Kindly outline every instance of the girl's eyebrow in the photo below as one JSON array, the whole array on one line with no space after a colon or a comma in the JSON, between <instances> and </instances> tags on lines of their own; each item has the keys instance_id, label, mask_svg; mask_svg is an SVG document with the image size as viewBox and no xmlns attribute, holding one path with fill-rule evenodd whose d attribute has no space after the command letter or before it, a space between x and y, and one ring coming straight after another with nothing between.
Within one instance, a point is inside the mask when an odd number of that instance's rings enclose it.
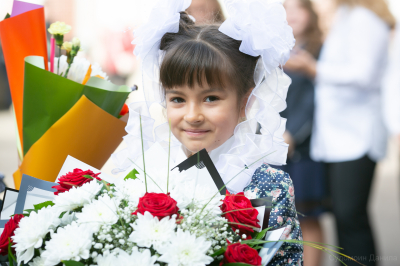
<instances>
[{"instance_id":1,"label":"girl's eyebrow","mask_svg":"<svg viewBox=\"0 0 400 266\"><path fill-rule=\"evenodd\" d=\"M170 90L166 90L166 94L173 94L184 95L184 93L180 91L176 90L174 90L168 89Z\"/></svg>"},{"instance_id":2,"label":"girl's eyebrow","mask_svg":"<svg viewBox=\"0 0 400 266\"><path fill-rule=\"evenodd\" d=\"M214 92L221 92L226 91L222 88L221 88L215 87L217 88L212 88L205 90L204 90L200 93L205 94L206 94Z\"/></svg>"},{"instance_id":3,"label":"girl's eyebrow","mask_svg":"<svg viewBox=\"0 0 400 266\"><path fill-rule=\"evenodd\" d=\"M215 92L219 92L226 91L222 88L209 88L211 89L202 90L201 94L205 94ZM166 89L166 94L172 94L185 95L184 93L178 90L168 89L167 91Z\"/></svg>"}]
</instances>

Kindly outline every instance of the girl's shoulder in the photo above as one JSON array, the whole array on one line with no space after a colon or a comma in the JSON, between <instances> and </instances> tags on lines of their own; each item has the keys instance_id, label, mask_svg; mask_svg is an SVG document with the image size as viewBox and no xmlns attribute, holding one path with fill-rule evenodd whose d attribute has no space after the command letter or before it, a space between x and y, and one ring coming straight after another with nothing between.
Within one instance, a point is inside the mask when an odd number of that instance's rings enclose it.
<instances>
[{"instance_id":1,"label":"girl's shoulder","mask_svg":"<svg viewBox=\"0 0 400 266\"><path fill-rule=\"evenodd\" d=\"M263 183L277 183L283 182L292 183L291 179L288 173L287 173L282 170L274 168L269 165L265 163L264 163L255 171L252 177L252 183L262 184Z\"/></svg>"},{"instance_id":2,"label":"girl's shoulder","mask_svg":"<svg viewBox=\"0 0 400 266\"><path fill-rule=\"evenodd\" d=\"M278 169L274 168L267 164L263 164L255 171L253 175L250 183L244 190L247 197L251 199L264 197L271 196L276 200L282 196L290 198L294 196L294 189L292 181L288 173Z\"/></svg>"}]
</instances>

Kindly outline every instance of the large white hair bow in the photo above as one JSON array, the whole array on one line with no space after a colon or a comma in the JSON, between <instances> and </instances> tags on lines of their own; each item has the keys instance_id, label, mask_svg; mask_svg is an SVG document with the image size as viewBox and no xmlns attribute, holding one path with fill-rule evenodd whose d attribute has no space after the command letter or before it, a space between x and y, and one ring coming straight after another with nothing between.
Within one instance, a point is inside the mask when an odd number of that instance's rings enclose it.
<instances>
[{"instance_id":1,"label":"large white hair bow","mask_svg":"<svg viewBox=\"0 0 400 266\"><path fill-rule=\"evenodd\" d=\"M190 5L192 0L159 0L154 6L146 23L134 31L134 39L132 44L136 44L134 51L134 54L142 60L142 69L150 78L154 78L155 70L154 66L158 65L160 43L163 36L167 33L177 33L179 30L180 13L178 12L185 11Z\"/></svg>"},{"instance_id":2,"label":"large white hair bow","mask_svg":"<svg viewBox=\"0 0 400 266\"><path fill-rule=\"evenodd\" d=\"M286 20L286 12L280 0L225 0L225 4L229 15L228 19L220 26L219 31L236 40L242 40L240 51L251 56L261 56L265 70L270 73L277 67L286 63L290 55L290 50L294 47L295 41L292 29L288 24Z\"/></svg>"}]
</instances>

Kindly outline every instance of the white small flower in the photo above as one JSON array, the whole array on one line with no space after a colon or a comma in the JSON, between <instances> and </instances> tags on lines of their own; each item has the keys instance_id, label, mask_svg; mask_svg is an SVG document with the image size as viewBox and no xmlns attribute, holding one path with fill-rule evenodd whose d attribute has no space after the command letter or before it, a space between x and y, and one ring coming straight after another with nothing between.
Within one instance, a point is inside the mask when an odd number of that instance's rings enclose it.
<instances>
[{"instance_id":1,"label":"white small flower","mask_svg":"<svg viewBox=\"0 0 400 266\"><path fill-rule=\"evenodd\" d=\"M117 210L119 203L114 198L110 198L110 197L107 193L96 200L89 204L84 206L81 213L76 214L78 224L87 224L94 228L92 230L98 231L101 225L110 225L115 224L118 220L119 216L118 215Z\"/></svg>"},{"instance_id":2,"label":"white small flower","mask_svg":"<svg viewBox=\"0 0 400 266\"><path fill-rule=\"evenodd\" d=\"M197 238L189 232L185 232L180 229L178 229L175 237L171 239L171 243L163 248L160 252L163 255L157 260L166 263L170 266L203 266L208 264L212 262L213 258L206 255L207 251L211 246L211 242L207 241L202 237Z\"/></svg>"},{"instance_id":3,"label":"white small flower","mask_svg":"<svg viewBox=\"0 0 400 266\"><path fill-rule=\"evenodd\" d=\"M129 179L123 181L119 183L115 186L115 196L121 200L126 200L137 206L140 197L143 197L145 193L145 188L142 183L138 180Z\"/></svg>"},{"instance_id":4,"label":"white small flower","mask_svg":"<svg viewBox=\"0 0 400 266\"><path fill-rule=\"evenodd\" d=\"M103 186L104 185L94 180L91 182L86 183L79 187L73 187L68 191L61 193L55 197L54 201L55 205L54 207L60 210L60 212L67 211L71 211L75 209L91 202L100 191Z\"/></svg>"},{"instance_id":5,"label":"white small flower","mask_svg":"<svg viewBox=\"0 0 400 266\"><path fill-rule=\"evenodd\" d=\"M63 228L59 227L56 233L52 234L52 238L48 241L46 243L45 251L41 255L45 260L45 265L55 265L59 264L63 260L74 260L78 261L82 259L88 259L90 255L90 250L93 237L92 236L92 231L86 226L79 225L75 222Z\"/></svg>"},{"instance_id":6,"label":"white small flower","mask_svg":"<svg viewBox=\"0 0 400 266\"><path fill-rule=\"evenodd\" d=\"M99 256L97 259L98 266L112 266L116 265L133 266L154 266L159 264L155 264L157 257L155 256L151 256L150 250L146 249L142 252L138 251L138 247L134 247L131 255L130 255L124 251L120 250L118 256L113 255L109 255Z\"/></svg>"},{"instance_id":7,"label":"white small flower","mask_svg":"<svg viewBox=\"0 0 400 266\"><path fill-rule=\"evenodd\" d=\"M143 216L138 212L138 218L132 226L134 230L129 237L130 241L137 243L138 246L150 248L152 245L156 250L160 249L169 242L174 235L176 226L176 221L174 215L173 218L165 217L159 221L157 217L153 217L150 213L146 211Z\"/></svg>"},{"instance_id":8,"label":"white small flower","mask_svg":"<svg viewBox=\"0 0 400 266\"><path fill-rule=\"evenodd\" d=\"M15 231L15 234L12 238L15 244L14 246L16 251L18 263L20 264L21 262L28 263L32 258L34 254L34 249L41 247L43 243L43 239L50 230L54 230L60 223L62 221L58 218L61 212L57 211L54 207L49 206L38 211L38 213L34 212L31 212L29 217L25 217L20 221L19 226Z\"/></svg>"}]
</instances>

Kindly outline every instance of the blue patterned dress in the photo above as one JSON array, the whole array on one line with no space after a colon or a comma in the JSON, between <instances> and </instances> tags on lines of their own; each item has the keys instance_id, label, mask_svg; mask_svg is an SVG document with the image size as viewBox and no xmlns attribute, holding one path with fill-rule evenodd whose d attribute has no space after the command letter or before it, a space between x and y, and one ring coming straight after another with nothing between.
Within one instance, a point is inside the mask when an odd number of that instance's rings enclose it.
<instances>
[{"instance_id":1,"label":"blue patterned dress","mask_svg":"<svg viewBox=\"0 0 400 266\"><path fill-rule=\"evenodd\" d=\"M244 189L245 196L250 199L272 196L273 200L272 207L269 219L269 223L268 227L273 227L273 229L284 227L286 228L281 238L281 240L285 239L302 240L302 234L294 202L294 189L292 181L288 174L280 170L275 169L266 164L264 164L257 169L252 178L251 184ZM303 265L303 245L301 244L290 243L284 242L273 258L268 264L270 266L280 266Z\"/></svg>"}]
</instances>

